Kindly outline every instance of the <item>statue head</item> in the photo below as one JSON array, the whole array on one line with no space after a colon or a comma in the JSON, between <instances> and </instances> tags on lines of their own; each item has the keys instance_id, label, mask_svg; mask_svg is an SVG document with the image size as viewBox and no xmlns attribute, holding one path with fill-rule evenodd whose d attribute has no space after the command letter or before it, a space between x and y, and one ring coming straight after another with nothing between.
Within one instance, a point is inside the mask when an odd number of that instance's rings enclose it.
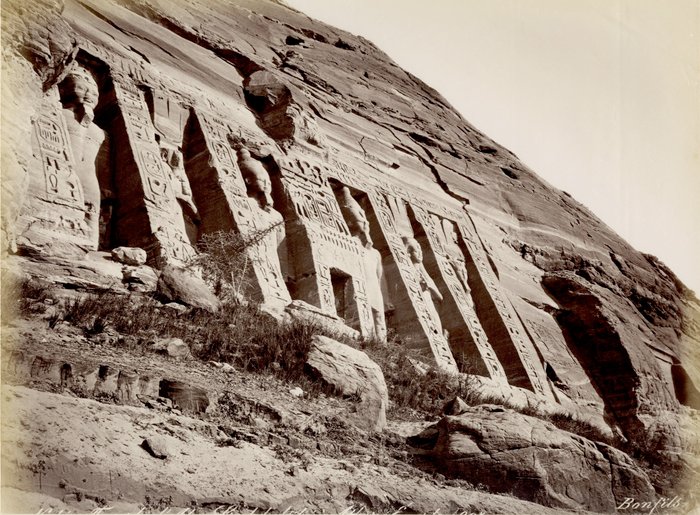
<instances>
[{"instance_id":1,"label":"statue head","mask_svg":"<svg viewBox=\"0 0 700 515\"><path fill-rule=\"evenodd\" d=\"M73 110L76 118L81 125L86 126L90 125L94 118L94 109L97 105L99 98L99 89L97 83L91 73L83 67L77 66L70 71L59 85L59 92L63 106Z\"/></svg>"},{"instance_id":2,"label":"statue head","mask_svg":"<svg viewBox=\"0 0 700 515\"><path fill-rule=\"evenodd\" d=\"M422 250L420 245L416 239L408 236L403 236L402 240L406 248L410 258L413 263L421 263L423 260Z\"/></svg>"}]
</instances>

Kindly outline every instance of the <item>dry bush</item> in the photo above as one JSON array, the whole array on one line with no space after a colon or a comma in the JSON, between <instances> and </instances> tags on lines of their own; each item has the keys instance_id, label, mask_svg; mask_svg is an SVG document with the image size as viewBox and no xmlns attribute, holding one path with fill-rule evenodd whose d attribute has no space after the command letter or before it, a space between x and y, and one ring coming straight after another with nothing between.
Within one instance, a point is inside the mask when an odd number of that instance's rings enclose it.
<instances>
[{"instance_id":1,"label":"dry bush","mask_svg":"<svg viewBox=\"0 0 700 515\"><path fill-rule=\"evenodd\" d=\"M38 304L40 304L51 297L48 291L49 283L17 276L11 273L3 272L0 282L0 305L1 323L6 324L10 323L18 317L32 315Z\"/></svg>"},{"instance_id":2,"label":"dry bush","mask_svg":"<svg viewBox=\"0 0 700 515\"><path fill-rule=\"evenodd\" d=\"M388 343L382 343L371 340L363 342L363 350L381 367L388 388L393 410L411 409L433 415L439 413L446 402L457 396L472 404L476 402L476 382L473 376L466 374L455 375L441 370L435 367L429 367L425 373L420 372L412 360L416 361L417 356L412 356L412 352L406 349L401 341L394 336L389 338Z\"/></svg>"},{"instance_id":3,"label":"dry bush","mask_svg":"<svg viewBox=\"0 0 700 515\"><path fill-rule=\"evenodd\" d=\"M201 239L197 245L199 252L188 263L188 267L200 270L204 279L211 284L216 295L224 302L238 301L247 293L252 285L252 268L261 244L266 237L277 230L282 222L278 222L264 229L246 235L233 231L218 231L202 235Z\"/></svg>"},{"instance_id":4,"label":"dry bush","mask_svg":"<svg viewBox=\"0 0 700 515\"><path fill-rule=\"evenodd\" d=\"M112 293L96 294L92 293L66 303L60 315L63 320L83 329L88 335L101 333L109 327L122 334L131 335L138 335L148 330L168 337L176 315L172 310L162 308L160 304L146 297L135 295L124 295Z\"/></svg>"}]
</instances>

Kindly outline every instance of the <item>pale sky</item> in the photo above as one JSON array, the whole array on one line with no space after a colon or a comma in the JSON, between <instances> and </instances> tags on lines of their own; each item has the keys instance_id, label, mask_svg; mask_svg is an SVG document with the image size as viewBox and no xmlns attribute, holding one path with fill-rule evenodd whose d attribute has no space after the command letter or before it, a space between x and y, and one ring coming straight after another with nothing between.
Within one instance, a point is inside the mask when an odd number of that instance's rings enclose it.
<instances>
[{"instance_id":1,"label":"pale sky","mask_svg":"<svg viewBox=\"0 0 700 515\"><path fill-rule=\"evenodd\" d=\"M403 67L439 91L471 124L512 151L546 181L570 193L639 250L658 256L690 287L700 295L700 0L355 0L288 0L288 4L315 18L371 40Z\"/></svg>"}]
</instances>

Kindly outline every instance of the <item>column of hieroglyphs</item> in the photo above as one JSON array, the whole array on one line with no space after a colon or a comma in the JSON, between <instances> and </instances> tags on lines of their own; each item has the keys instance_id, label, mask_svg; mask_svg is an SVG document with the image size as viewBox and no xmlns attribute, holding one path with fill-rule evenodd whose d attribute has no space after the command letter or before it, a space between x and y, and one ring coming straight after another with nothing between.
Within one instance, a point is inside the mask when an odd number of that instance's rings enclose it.
<instances>
[{"instance_id":1,"label":"column of hieroglyphs","mask_svg":"<svg viewBox=\"0 0 700 515\"><path fill-rule=\"evenodd\" d=\"M284 239L284 224L282 216L276 209L270 196L270 182L266 171L261 169L250 170L255 164L241 162L239 156L248 152L241 142L237 153L232 147L229 140L231 129L225 121L198 107L191 116L191 123L197 123L196 130L200 131L205 145L200 154L189 158L192 162L186 171L192 182L198 184L193 193L199 207L202 231L211 233L217 231L236 231L253 242L246 250L254 279L248 286L254 300L270 304L286 304L291 301L281 267L278 248ZM240 165L248 170L248 187ZM185 148L186 155L193 150Z\"/></svg>"},{"instance_id":2,"label":"column of hieroglyphs","mask_svg":"<svg viewBox=\"0 0 700 515\"><path fill-rule=\"evenodd\" d=\"M307 156L302 159L279 159L278 163L285 192L293 210L287 214L294 219L287 221L287 235L290 240L290 255L295 273L297 297L319 307L327 313L337 315L336 304L332 282L331 269L344 274L348 277L348 287L352 287L352 298L347 307L357 329L365 336L374 334L374 324L367 298L362 247L358 240L350 233L327 178L327 167Z\"/></svg>"},{"instance_id":3,"label":"column of hieroglyphs","mask_svg":"<svg viewBox=\"0 0 700 515\"><path fill-rule=\"evenodd\" d=\"M159 261L166 261L174 259L185 263L195 252L187 237L184 221L181 216L173 216L182 212L176 198L171 177L172 172L161 157L161 151L156 141L155 132L143 93L129 77L120 73L113 73L112 77L115 95L128 140L127 147L118 149L121 154L117 158L124 164L129 157L135 165L136 169L132 171L129 166L117 166L115 181L119 187L128 191L128 195L122 193L119 199L122 204L135 193L136 185L128 183L135 180L143 193L142 203L146 216L146 228L143 218L125 219L117 220L120 243L144 247L151 257ZM125 213L116 215L125 218Z\"/></svg>"},{"instance_id":4,"label":"column of hieroglyphs","mask_svg":"<svg viewBox=\"0 0 700 515\"><path fill-rule=\"evenodd\" d=\"M183 132L189 111L182 104L165 92L156 88L149 88L151 103L151 113L161 157L170 171L169 180L172 186L175 197L178 202L189 242L194 246L197 242L199 219L198 211L193 199L191 187L185 171L182 147Z\"/></svg>"},{"instance_id":5,"label":"column of hieroglyphs","mask_svg":"<svg viewBox=\"0 0 700 515\"><path fill-rule=\"evenodd\" d=\"M507 346L515 352L508 352L507 362L503 363L505 368L517 366L522 366L528 382L534 392L552 399L552 394L547 382L544 370L538 358L533 344L525 335L525 331L512 306L502 291L486 257L486 251L477 234L476 229L468 214L459 225L460 232L476 270L479 279L482 283L489 298L482 298L480 302L492 302L506 330L503 334L508 338Z\"/></svg>"},{"instance_id":6,"label":"column of hieroglyphs","mask_svg":"<svg viewBox=\"0 0 700 515\"><path fill-rule=\"evenodd\" d=\"M413 204L412 208L418 221L424 228L429 243L434 253L438 267L448 289L453 298L461 316L460 322L466 326L468 333L489 376L494 379L501 382L507 382L506 375L482 327L474 310L474 305L469 286L465 258L459 244L455 230L454 222L446 219L441 220L436 216ZM453 352L462 351L466 346L461 342L450 342Z\"/></svg>"},{"instance_id":7,"label":"column of hieroglyphs","mask_svg":"<svg viewBox=\"0 0 700 515\"><path fill-rule=\"evenodd\" d=\"M431 356L439 367L449 371L457 371L456 363L442 330L442 326L433 303L429 286L426 282L425 274L420 273L422 265L415 240L407 233L408 229L400 230L397 223L396 214L390 207L388 194L377 191L367 191L368 195L374 211L410 300L411 306L418 320L423 331L422 338L416 338L417 335L401 335L412 341L427 339ZM397 310L407 308L407 306L397 306Z\"/></svg>"}]
</instances>

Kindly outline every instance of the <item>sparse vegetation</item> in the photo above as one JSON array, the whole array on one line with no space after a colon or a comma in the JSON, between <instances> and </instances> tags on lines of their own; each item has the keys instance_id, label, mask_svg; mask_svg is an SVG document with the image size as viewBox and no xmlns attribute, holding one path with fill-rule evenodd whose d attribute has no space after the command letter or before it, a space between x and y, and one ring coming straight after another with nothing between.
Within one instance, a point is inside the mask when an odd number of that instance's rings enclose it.
<instances>
[{"instance_id":1,"label":"sparse vegetation","mask_svg":"<svg viewBox=\"0 0 700 515\"><path fill-rule=\"evenodd\" d=\"M401 340L395 335L391 335L387 344L371 340L363 342L362 349L382 368L392 404L392 409L398 414L407 410L415 410L432 415L440 413L445 403L458 395L470 404L476 402L476 391L474 377L467 375L456 376L433 367L427 367L423 371L417 354L406 348Z\"/></svg>"},{"instance_id":2,"label":"sparse vegetation","mask_svg":"<svg viewBox=\"0 0 700 515\"><path fill-rule=\"evenodd\" d=\"M469 403L476 403L474 380L469 375L455 376L434 368L419 373L410 351L406 350L399 339L393 338L386 344L373 341L356 342L328 332L326 328L307 320L293 320L283 323L252 306L239 304L224 304L217 314L193 308L182 314L144 296L105 294L87 296L67 304L64 311L63 320L79 327L89 336L112 330L124 336L136 338L144 347L155 337L177 337L188 343L194 355L202 360L226 362L250 372L272 373L288 381L304 382L304 391L323 389L306 378L304 367L313 334L322 334L339 339L350 345L361 347L383 370L394 410L414 410L430 414L438 414L447 400L459 396Z\"/></svg>"},{"instance_id":3,"label":"sparse vegetation","mask_svg":"<svg viewBox=\"0 0 700 515\"><path fill-rule=\"evenodd\" d=\"M311 337L324 332L323 328L309 321L293 320L282 323L252 306L237 304L226 304L216 313L195 309L180 313L142 296L106 294L101 296L89 295L66 305L63 320L81 328L88 337L111 329L122 335L138 337L145 346L150 339L173 337L179 338L188 343L194 355L202 360L226 362L249 371L257 372L270 371L288 380L297 379L303 375L303 366L310 347Z\"/></svg>"},{"instance_id":4,"label":"sparse vegetation","mask_svg":"<svg viewBox=\"0 0 700 515\"><path fill-rule=\"evenodd\" d=\"M39 306L43 304L50 298L45 284L36 280L18 277L8 273L3 273L1 280L1 321L3 325L10 323L12 320L19 316L27 316L37 311Z\"/></svg>"},{"instance_id":5,"label":"sparse vegetation","mask_svg":"<svg viewBox=\"0 0 700 515\"><path fill-rule=\"evenodd\" d=\"M267 237L278 230L281 221L261 230L256 231L246 235L232 231L220 231L204 234L198 244L199 253L190 260L188 267L200 270L205 280L211 284L216 295L224 302L235 302L241 299L251 286L252 282L252 265L262 244Z\"/></svg>"}]
</instances>

